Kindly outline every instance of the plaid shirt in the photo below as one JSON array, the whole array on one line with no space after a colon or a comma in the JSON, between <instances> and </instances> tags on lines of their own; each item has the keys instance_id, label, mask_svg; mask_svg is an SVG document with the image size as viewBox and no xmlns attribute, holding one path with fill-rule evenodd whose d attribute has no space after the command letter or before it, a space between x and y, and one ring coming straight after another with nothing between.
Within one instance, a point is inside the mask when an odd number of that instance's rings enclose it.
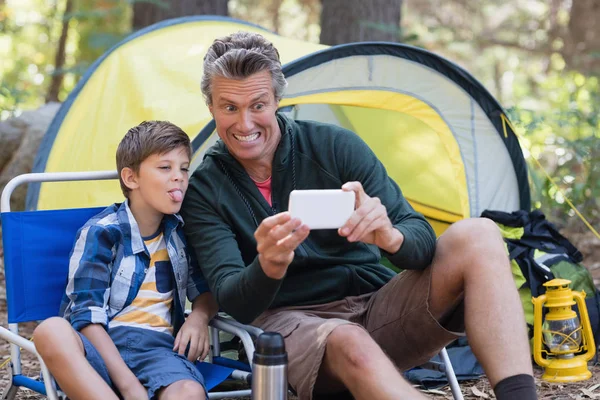
<instances>
[{"instance_id":1,"label":"plaid shirt","mask_svg":"<svg viewBox=\"0 0 600 400\"><path fill-rule=\"evenodd\" d=\"M145 245L136 221L128 205L128 200L123 203L110 206L92 218L78 231L73 249L70 256L68 284L59 312L78 331L90 324L102 324L106 329L109 321L134 300L144 280L150 261L150 255ZM199 295L209 290L206 281L186 250L186 246L182 228L183 222L179 215L165 215L163 222L163 231L168 253L173 269L176 286L172 321L175 333L184 321L185 297L192 301Z\"/></svg>"}]
</instances>

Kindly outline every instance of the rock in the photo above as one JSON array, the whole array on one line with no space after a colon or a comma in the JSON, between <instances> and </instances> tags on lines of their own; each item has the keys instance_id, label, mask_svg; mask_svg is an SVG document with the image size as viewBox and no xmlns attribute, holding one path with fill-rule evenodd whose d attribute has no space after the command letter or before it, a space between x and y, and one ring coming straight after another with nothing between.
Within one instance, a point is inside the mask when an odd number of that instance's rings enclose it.
<instances>
[{"instance_id":1,"label":"rock","mask_svg":"<svg viewBox=\"0 0 600 400\"><path fill-rule=\"evenodd\" d=\"M0 164L0 189L1 191L9 180L20 174L31 172L36 154L42 138L46 132L52 120L60 107L60 103L48 103L36 110L26 111L18 117L7 120L0 123ZM16 189L11 197L11 210L24 210L27 185L22 185Z\"/></svg>"},{"instance_id":2,"label":"rock","mask_svg":"<svg viewBox=\"0 0 600 400\"><path fill-rule=\"evenodd\" d=\"M0 122L0 170L1 172L11 159L14 153L22 141L23 136L23 132L25 125L23 121L16 118Z\"/></svg>"}]
</instances>

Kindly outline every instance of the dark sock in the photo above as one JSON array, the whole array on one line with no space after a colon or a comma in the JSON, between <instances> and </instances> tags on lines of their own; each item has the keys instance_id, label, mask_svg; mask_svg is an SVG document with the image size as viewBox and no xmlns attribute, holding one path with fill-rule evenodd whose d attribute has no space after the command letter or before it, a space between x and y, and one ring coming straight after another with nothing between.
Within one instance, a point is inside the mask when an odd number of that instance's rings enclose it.
<instances>
[{"instance_id":1,"label":"dark sock","mask_svg":"<svg viewBox=\"0 0 600 400\"><path fill-rule=\"evenodd\" d=\"M496 396L497 400L537 400L535 381L531 375L523 374L511 376L500 381L493 389Z\"/></svg>"}]
</instances>

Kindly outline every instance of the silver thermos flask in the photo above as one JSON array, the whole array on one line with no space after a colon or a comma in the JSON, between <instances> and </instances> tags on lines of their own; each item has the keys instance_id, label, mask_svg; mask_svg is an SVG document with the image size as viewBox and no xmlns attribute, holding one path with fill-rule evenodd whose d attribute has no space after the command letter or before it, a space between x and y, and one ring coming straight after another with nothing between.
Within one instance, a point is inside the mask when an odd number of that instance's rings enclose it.
<instances>
[{"instance_id":1,"label":"silver thermos flask","mask_svg":"<svg viewBox=\"0 0 600 400\"><path fill-rule=\"evenodd\" d=\"M264 332L257 339L253 358L252 375L252 400L282 400L287 399L288 384L287 379L287 368L288 360L283 337L279 333L273 332Z\"/></svg>"}]
</instances>

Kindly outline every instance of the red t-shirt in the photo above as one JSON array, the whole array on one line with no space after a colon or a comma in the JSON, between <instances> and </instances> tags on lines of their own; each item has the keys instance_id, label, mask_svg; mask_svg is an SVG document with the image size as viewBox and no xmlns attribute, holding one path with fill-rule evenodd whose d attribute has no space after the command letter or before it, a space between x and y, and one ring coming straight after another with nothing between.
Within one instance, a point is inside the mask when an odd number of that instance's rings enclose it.
<instances>
[{"instance_id":1,"label":"red t-shirt","mask_svg":"<svg viewBox=\"0 0 600 400\"><path fill-rule=\"evenodd\" d=\"M262 182L258 182L253 179L254 183L255 183L259 190L266 200L270 206L272 206L271 193L271 177L268 178L268 179Z\"/></svg>"}]
</instances>

